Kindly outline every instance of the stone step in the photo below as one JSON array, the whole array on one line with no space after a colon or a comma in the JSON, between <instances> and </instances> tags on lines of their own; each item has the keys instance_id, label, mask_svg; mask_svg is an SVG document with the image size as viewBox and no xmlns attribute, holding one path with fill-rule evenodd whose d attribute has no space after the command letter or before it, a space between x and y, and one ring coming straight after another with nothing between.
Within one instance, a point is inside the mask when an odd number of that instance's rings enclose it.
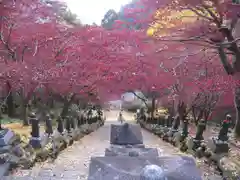
<instances>
[{"instance_id":1,"label":"stone step","mask_svg":"<svg viewBox=\"0 0 240 180\"><path fill-rule=\"evenodd\" d=\"M4 163L6 164L0 164L0 179L2 179L4 175L6 175L8 173L10 166L10 164L8 163Z\"/></svg>"},{"instance_id":2,"label":"stone step","mask_svg":"<svg viewBox=\"0 0 240 180\"><path fill-rule=\"evenodd\" d=\"M109 147L111 148L106 148L105 151L105 156L142 156L153 157L157 157L159 155L158 152L157 148L134 148L118 147Z\"/></svg>"},{"instance_id":3,"label":"stone step","mask_svg":"<svg viewBox=\"0 0 240 180\"><path fill-rule=\"evenodd\" d=\"M193 158L186 156L173 156L151 157L137 157L117 156L113 157L107 156L109 157L95 157L91 158L90 168L89 169L89 175L88 180L98 180L102 179L106 180L121 179L126 179L137 180L141 179L141 174L145 173L146 166L153 165L160 167L164 171L160 173L165 179L172 180L202 180L201 174L200 170L196 166L196 164ZM149 170L149 176L152 176L151 173L153 174L153 171ZM160 178L152 177L148 179L158 179Z\"/></svg>"}]
</instances>

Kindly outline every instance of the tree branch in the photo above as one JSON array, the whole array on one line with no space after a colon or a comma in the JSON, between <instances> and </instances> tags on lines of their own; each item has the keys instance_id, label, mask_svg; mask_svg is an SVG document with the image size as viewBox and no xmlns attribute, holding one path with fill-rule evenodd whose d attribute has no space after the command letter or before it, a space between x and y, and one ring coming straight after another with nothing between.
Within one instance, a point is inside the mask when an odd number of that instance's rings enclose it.
<instances>
[{"instance_id":1,"label":"tree branch","mask_svg":"<svg viewBox=\"0 0 240 180\"><path fill-rule=\"evenodd\" d=\"M219 54L221 62L222 63L224 68L228 75L232 75L234 74L234 70L231 64L228 62L227 57L223 48L223 47L220 46L218 49Z\"/></svg>"},{"instance_id":2,"label":"tree branch","mask_svg":"<svg viewBox=\"0 0 240 180\"><path fill-rule=\"evenodd\" d=\"M146 99L141 97L138 95L133 91L128 91L130 92L135 96L142 101L144 102L142 103L144 103L147 108L148 106L146 101L148 101Z\"/></svg>"}]
</instances>

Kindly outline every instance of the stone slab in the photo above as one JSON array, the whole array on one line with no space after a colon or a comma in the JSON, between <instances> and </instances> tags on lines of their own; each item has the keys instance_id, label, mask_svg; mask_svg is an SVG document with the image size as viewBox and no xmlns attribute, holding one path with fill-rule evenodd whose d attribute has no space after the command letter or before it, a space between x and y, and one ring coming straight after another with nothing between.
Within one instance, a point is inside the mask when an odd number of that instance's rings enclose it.
<instances>
[{"instance_id":1,"label":"stone slab","mask_svg":"<svg viewBox=\"0 0 240 180\"><path fill-rule=\"evenodd\" d=\"M139 144L143 144L143 139L140 125L130 124L126 123L122 125L117 125L111 124L111 128L110 141L111 144L124 145L130 144L131 145Z\"/></svg>"},{"instance_id":2,"label":"stone slab","mask_svg":"<svg viewBox=\"0 0 240 180\"><path fill-rule=\"evenodd\" d=\"M111 148L106 148L105 151L105 156L130 156L134 155L139 156L156 157L158 156L158 152L157 148L134 148L118 147L109 147Z\"/></svg>"},{"instance_id":3,"label":"stone slab","mask_svg":"<svg viewBox=\"0 0 240 180\"><path fill-rule=\"evenodd\" d=\"M114 147L112 148L116 147L120 147L121 149L121 147L130 148L145 148L145 145L143 144L139 144L131 145L127 144L129 145L120 145L110 144L110 147Z\"/></svg>"},{"instance_id":4,"label":"stone slab","mask_svg":"<svg viewBox=\"0 0 240 180\"><path fill-rule=\"evenodd\" d=\"M119 180L123 179L140 180L140 175L144 167L151 164L159 166L163 169L163 175L169 180L202 180L200 170L196 168L196 164L193 158L186 156L173 156L151 157L136 157L118 156L113 157L107 156L109 157L92 157L89 170L89 175L88 180L108 180L119 179Z\"/></svg>"},{"instance_id":5,"label":"stone slab","mask_svg":"<svg viewBox=\"0 0 240 180\"><path fill-rule=\"evenodd\" d=\"M1 130L0 131L0 147L3 146L9 145L10 140L15 136L14 132L8 129L3 129Z\"/></svg>"},{"instance_id":6,"label":"stone slab","mask_svg":"<svg viewBox=\"0 0 240 180\"><path fill-rule=\"evenodd\" d=\"M8 173L10 166L10 164L8 163L4 163L6 164L0 164L0 179L3 179L4 175L6 175Z\"/></svg>"}]
</instances>

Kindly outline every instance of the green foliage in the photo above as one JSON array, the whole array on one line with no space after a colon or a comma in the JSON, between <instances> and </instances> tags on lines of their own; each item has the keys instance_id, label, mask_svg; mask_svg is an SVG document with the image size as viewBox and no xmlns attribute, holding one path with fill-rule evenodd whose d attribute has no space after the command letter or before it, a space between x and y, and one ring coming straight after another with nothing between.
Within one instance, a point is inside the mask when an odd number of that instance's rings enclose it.
<instances>
[{"instance_id":1,"label":"green foliage","mask_svg":"<svg viewBox=\"0 0 240 180\"><path fill-rule=\"evenodd\" d=\"M103 27L107 29L112 28L113 25L115 21L116 20L118 19L118 15L115 10L110 9L104 16L104 17L101 24L102 26Z\"/></svg>"}]
</instances>

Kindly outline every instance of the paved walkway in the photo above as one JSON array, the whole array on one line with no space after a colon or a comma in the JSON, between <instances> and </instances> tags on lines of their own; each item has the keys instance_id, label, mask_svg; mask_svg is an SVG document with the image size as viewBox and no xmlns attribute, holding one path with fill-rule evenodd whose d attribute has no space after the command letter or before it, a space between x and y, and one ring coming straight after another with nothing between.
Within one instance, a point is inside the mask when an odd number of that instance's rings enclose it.
<instances>
[{"instance_id":1,"label":"paved walkway","mask_svg":"<svg viewBox=\"0 0 240 180\"><path fill-rule=\"evenodd\" d=\"M32 170L23 170L16 172L13 176L4 178L4 180L86 180L87 178L89 163L91 156L104 156L105 148L109 147L110 123L118 123L111 120L116 119L118 112L107 112L106 115L107 119L105 125L89 135L84 137L79 141L74 143L73 145L62 152L54 162L44 162L46 163L36 165ZM177 152L177 149L173 148L173 146L163 142L159 138L144 130L142 131L145 145L149 147L157 147L160 155L167 154L172 154ZM128 121L133 121L133 116L128 113L124 113L123 115L125 119L128 119ZM209 169L209 168L201 167L205 174ZM207 172L209 174L212 170L210 169L210 172ZM207 177L203 179L208 179Z\"/></svg>"}]
</instances>

